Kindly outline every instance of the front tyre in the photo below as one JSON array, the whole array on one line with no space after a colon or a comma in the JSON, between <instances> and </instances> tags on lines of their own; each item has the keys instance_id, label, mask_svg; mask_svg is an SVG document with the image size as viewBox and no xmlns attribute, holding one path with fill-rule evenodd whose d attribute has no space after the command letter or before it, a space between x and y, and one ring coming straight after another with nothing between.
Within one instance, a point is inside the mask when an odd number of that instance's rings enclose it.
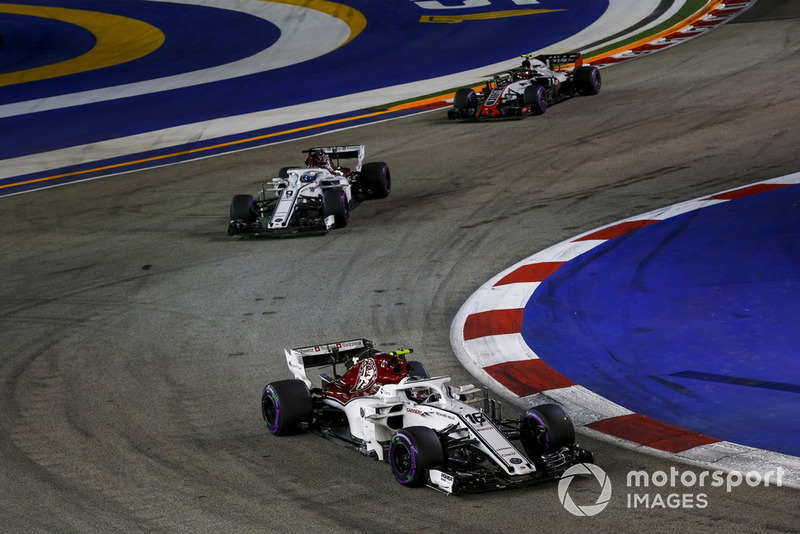
<instances>
[{"instance_id":1,"label":"front tyre","mask_svg":"<svg viewBox=\"0 0 800 534\"><path fill-rule=\"evenodd\" d=\"M541 84L533 83L525 88L523 95L523 101L525 106L530 108L533 115L541 115L546 112L548 105L547 93L545 89Z\"/></svg>"},{"instance_id":2,"label":"front tyre","mask_svg":"<svg viewBox=\"0 0 800 534\"><path fill-rule=\"evenodd\" d=\"M432 468L440 466L444 463L444 454L442 445L437 434L430 428L418 426L404 428L397 431L392 438L389 446L388 455L391 470L397 482L404 486L411 487L416 487L424 485L428 479L427 471Z\"/></svg>"},{"instance_id":3,"label":"front tyre","mask_svg":"<svg viewBox=\"0 0 800 534\"><path fill-rule=\"evenodd\" d=\"M459 88L455 93L453 102L454 108L465 110L468 108L475 108L477 103L477 96L474 90L470 88Z\"/></svg>"},{"instance_id":4,"label":"front tyre","mask_svg":"<svg viewBox=\"0 0 800 534\"><path fill-rule=\"evenodd\" d=\"M265 388L262 394L262 414L266 428L272 434L279 436L289 435L297 431L300 424L310 422L312 414L312 400L308 387L301 380L289 379L270 383Z\"/></svg>"},{"instance_id":5,"label":"front tyre","mask_svg":"<svg viewBox=\"0 0 800 534\"><path fill-rule=\"evenodd\" d=\"M346 194L343 189L329 189L324 191L323 196L323 214L326 219L333 214L336 228L342 228L347 226L349 222L349 206Z\"/></svg>"},{"instance_id":6,"label":"front tyre","mask_svg":"<svg viewBox=\"0 0 800 534\"><path fill-rule=\"evenodd\" d=\"M569 447L575 443L575 433L572 421L560 405L552 404L545 404L527 410L522 419L520 437L523 447L530 458L534 459L542 455L556 452L563 447Z\"/></svg>"},{"instance_id":7,"label":"front tyre","mask_svg":"<svg viewBox=\"0 0 800 534\"><path fill-rule=\"evenodd\" d=\"M391 191L391 174L388 165L382 162L373 162L363 164L359 179L362 192L367 199L379 199L388 197Z\"/></svg>"},{"instance_id":8,"label":"front tyre","mask_svg":"<svg viewBox=\"0 0 800 534\"><path fill-rule=\"evenodd\" d=\"M252 222L257 219L257 215L255 205L255 198L251 195L244 194L234 195L230 205L230 219L234 221L238 220L248 222Z\"/></svg>"}]
</instances>

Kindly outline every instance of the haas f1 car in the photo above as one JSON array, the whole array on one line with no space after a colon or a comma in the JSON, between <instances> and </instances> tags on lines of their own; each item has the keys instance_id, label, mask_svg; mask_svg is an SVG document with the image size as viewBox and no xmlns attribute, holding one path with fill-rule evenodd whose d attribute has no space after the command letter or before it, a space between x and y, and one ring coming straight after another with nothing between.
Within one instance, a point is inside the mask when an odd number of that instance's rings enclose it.
<instances>
[{"instance_id":1,"label":"haas f1 car","mask_svg":"<svg viewBox=\"0 0 800 534\"><path fill-rule=\"evenodd\" d=\"M525 56L521 66L499 75L488 81L481 92L477 92L470 88L462 88L457 90L454 96L453 107L448 113L448 119L477 119L523 117L531 114L538 115L544 114L550 105L578 95L596 95L601 91L601 76L597 67L582 65L582 54L576 53L555 55ZM565 65L575 65L568 69Z\"/></svg>"},{"instance_id":2,"label":"haas f1 car","mask_svg":"<svg viewBox=\"0 0 800 534\"><path fill-rule=\"evenodd\" d=\"M571 465L593 461L593 454L575 444L574 426L562 408L554 403L531 408L519 419L502 419L498 402L486 396L486 389L471 385L451 386L449 377L431 377L421 362L407 359L410 349L380 353L368 339L357 339L323 345L297 348L284 351L293 379L270 382L263 391L261 403L264 422L270 434L281 436L301 431L311 432L357 450L370 458L387 462L397 482L406 487L428 486L449 494L484 491L525 485L560 477ZM310 369L317 373L312 384Z\"/></svg>"},{"instance_id":3,"label":"haas f1 car","mask_svg":"<svg viewBox=\"0 0 800 534\"><path fill-rule=\"evenodd\" d=\"M323 233L331 229L344 227L348 224L351 210L364 200L386 198L391 191L391 177L388 165L382 162L364 163L364 145L315 147L303 152L308 154L304 166L286 167L280 169L278 176L262 186L256 196L243 194L234 196L230 205L229 235L287 235L311 232ZM340 165L342 159L356 159L355 164L351 168Z\"/></svg>"}]
</instances>

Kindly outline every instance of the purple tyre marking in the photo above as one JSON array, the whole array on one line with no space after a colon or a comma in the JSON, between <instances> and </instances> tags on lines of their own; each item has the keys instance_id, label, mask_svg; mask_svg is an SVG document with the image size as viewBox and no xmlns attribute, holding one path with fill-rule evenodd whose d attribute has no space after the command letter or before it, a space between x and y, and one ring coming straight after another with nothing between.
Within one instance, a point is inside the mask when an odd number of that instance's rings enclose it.
<instances>
[{"instance_id":1,"label":"purple tyre marking","mask_svg":"<svg viewBox=\"0 0 800 534\"><path fill-rule=\"evenodd\" d=\"M526 418L530 418L534 419L538 422L538 426L544 427L545 431L545 440L544 444L548 450L550 446L550 435L548 427L545 421L536 414L535 413L527 412L525 415Z\"/></svg>"},{"instance_id":2,"label":"purple tyre marking","mask_svg":"<svg viewBox=\"0 0 800 534\"><path fill-rule=\"evenodd\" d=\"M417 471L417 460L416 449L409 438L403 434L397 434L392 438L391 442L389 454L390 465L396 480L400 483L406 485L411 483L415 480ZM398 468L395 463L395 447L397 442L402 440L404 443L399 446L404 446L407 450L411 468L409 473L404 477L398 476Z\"/></svg>"},{"instance_id":3,"label":"purple tyre marking","mask_svg":"<svg viewBox=\"0 0 800 534\"><path fill-rule=\"evenodd\" d=\"M280 406L278 397L271 386L266 386L263 397L268 395L274 409L274 417L272 425L267 418L266 410L264 410L264 414L265 425L270 433L274 434L279 431L279 422ZM262 410L263 406L263 399L262 402Z\"/></svg>"}]
</instances>

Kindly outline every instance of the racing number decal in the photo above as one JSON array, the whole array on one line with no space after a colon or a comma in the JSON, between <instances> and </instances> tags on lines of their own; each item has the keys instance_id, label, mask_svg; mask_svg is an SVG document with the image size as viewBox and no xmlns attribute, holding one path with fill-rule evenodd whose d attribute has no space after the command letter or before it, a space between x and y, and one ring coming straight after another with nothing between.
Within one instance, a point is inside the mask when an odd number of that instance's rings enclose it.
<instances>
[{"instance_id":1,"label":"racing number decal","mask_svg":"<svg viewBox=\"0 0 800 534\"><path fill-rule=\"evenodd\" d=\"M474 424L479 425L484 423L485 419L485 414L481 412L471 413L465 415L464 417Z\"/></svg>"}]
</instances>

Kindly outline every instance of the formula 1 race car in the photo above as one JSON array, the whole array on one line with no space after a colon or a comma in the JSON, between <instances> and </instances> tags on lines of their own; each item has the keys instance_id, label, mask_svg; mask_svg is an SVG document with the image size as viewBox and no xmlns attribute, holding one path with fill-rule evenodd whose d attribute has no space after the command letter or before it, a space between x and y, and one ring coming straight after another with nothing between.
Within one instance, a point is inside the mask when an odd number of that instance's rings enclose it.
<instances>
[{"instance_id":1,"label":"formula 1 race car","mask_svg":"<svg viewBox=\"0 0 800 534\"><path fill-rule=\"evenodd\" d=\"M470 88L459 88L454 95L453 108L448 111L448 119L464 119L524 117L530 114L540 115L546 112L548 106L577 95L597 95L601 87L601 77L597 66L582 66L582 55L577 53L555 55L525 56L521 67L493 77L479 93ZM574 64L570 69L564 67Z\"/></svg>"},{"instance_id":2,"label":"formula 1 race car","mask_svg":"<svg viewBox=\"0 0 800 534\"><path fill-rule=\"evenodd\" d=\"M230 205L230 219L228 235L270 235L275 236L314 232L323 233L333 228L347 227L351 210L364 200L386 198L391 191L391 177L388 165L382 162L364 163L364 144L347 146L314 147L303 152L308 154L304 167L285 167L280 169L277 177L272 179L267 188L264 182L256 196L242 194L234 196ZM341 159L357 159L353 167L340 166Z\"/></svg>"},{"instance_id":3,"label":"formula 1 race car","mask_svg":"<svg viewBox=\"0 0 800 534\"><path fill-rule=\"evenodd\" d=\"M576 445L573 424L562 408L554 404L544 404L528 410L519 420L502 419L498 402L487 397L485 388L477 388L472 385L450 386L450 377L430 377L422 362L405 359L410 349L381 353L366 338L328 344L284 350L288 366L295 378L271 382L263 390L261 405L264 422L270 433L281 437L299 430L308 431L353 448L374 459L387 462L396 480L407 487L426 485L449 494L484 491L530 484L559 477L573 464L594 462L592 453ZM312 383L308 370L326 368L331 374L321 371Z\"/></svg>"}]
</instances>

